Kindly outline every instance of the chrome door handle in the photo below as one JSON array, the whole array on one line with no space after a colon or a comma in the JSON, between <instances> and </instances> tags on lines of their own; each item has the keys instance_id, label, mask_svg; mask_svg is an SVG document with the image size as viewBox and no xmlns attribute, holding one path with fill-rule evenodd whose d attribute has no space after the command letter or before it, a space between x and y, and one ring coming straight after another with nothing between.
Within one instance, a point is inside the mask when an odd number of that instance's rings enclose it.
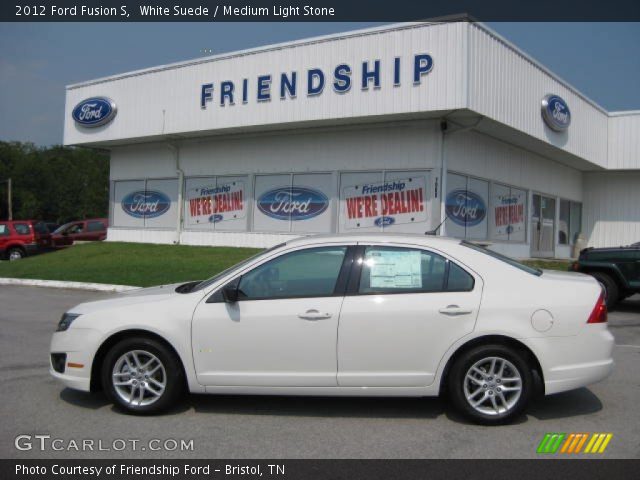
<instances>
[{"instance_id":1,"label":"chrome door handle","mask_svg":"<svg viewBox=\"0 0 640 480\"><path fill-rule=\"evenodd\" d=\"M472 310L464 309L460 307L457 305L448 305L448 306L439 310L439 313L446 315L453 316L464 315L472 313Z\"/></svg>"},{"instance_id":2,"label":"chrome door handle","mask_svg":"<svg viewBox=\"0 0 640 480\"><path fill-rule=\"evenodd\" d=\"M303 313L298 314L298 318L304 319L307 320L316 320L327 319L332 317L332 314L327 312L328 313L322 313L315 309L311 309Z\"/></svg>"}]
</instances>

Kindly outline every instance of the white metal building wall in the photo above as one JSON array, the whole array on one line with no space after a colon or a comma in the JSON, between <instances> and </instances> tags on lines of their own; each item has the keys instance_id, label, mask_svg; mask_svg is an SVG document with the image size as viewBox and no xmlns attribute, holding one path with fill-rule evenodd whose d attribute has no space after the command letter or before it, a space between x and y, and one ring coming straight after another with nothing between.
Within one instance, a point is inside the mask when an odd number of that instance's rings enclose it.
<instances>
[{"instance_id":1,"label":"white metal building wall","mask_svg":"<svg viewBox=\"0 0 640 480\"><path fill-rule=\"evenodd\" d=\"M465 37L466 23L419 25L410 24L394 29L382 30L297 42L199 60L190 64L162 67L67 87L64 144L78 144L175 134L310 121L346 119L404 113L446 110L464 107L466 72ZM79 101L93 96L106 96L115 100L119 106L116 119L104 127L89 129L76 126L70 112ZM234 105L219 106L219 81L234 81L237 89L244 78L250 79L249 102L236 101ZM351 90L341 94L334 92L331 85L334 67L342 63L348 63L353 69ZM380 60L381 88L360 89L362 62ZM298 71L298 94L296 99L279 99L279 74ZM321 95L306 96L306 71L310 68L321 68L326 76L326 85ZM430 53L434 60L433 70L422 78L419 85L413 85L414 54ZM272 74L271 101L256 102L256 78L265 74ZM200 87L206 83L214 83L214 97L205 110L200 108ZM401 86L393 86L393 64L395 56L401 58Z\"/></svg>"},{"instance_id":2,"label":"white metal building wall","mask_svg":"<svg viewBox=\"0 0 640 480\"><path fill-rule=\"evenodd\" d=\"M608 165L608 169L640 169L640 111L633 112L623 112L612 114L609 119Z\"/></svg>"},{"instance_id":3,"label":"white metal building wall","mask_svg":"<svg viewBox=\"0 0 640 480\"><path fill-rule=\"evenodd\" d=\"M586 193L584 200L583 229L589 241L589 246L600 247L626 245L640 241L640 172L591 172L584 175L584 188Z\"/></svg>"},{"instance_id":4,"label":"white metal building wall","mask_svg":"<svg viewBox=\"0 0 640 480\"><path fill-rule=\"evenodd\" d=\"M481 26L469 24L470 33L469 42L469 81L468 104L470 109L475 111L587 160L601 167L607 167L607 113L567 84L558 80L542 67ZM572 116L570 129L563 133L555 132L548 128L541 119L541 99L550 92L559 95L569 104Z\"/></svg>"}]
</instances>

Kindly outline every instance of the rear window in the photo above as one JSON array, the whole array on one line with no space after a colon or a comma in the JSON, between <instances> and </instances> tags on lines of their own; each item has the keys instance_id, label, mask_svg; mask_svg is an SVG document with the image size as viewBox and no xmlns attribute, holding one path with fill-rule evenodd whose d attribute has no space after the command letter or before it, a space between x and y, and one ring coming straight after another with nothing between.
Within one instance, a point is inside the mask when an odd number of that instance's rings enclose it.
<instances>
[{"instance_id":1,"label":"rear window","mask_svg":"<svg viewBox=\"0 0 640 480\"><path fill-rule=\"evenodd\" d=\"M461 244L462 245L487 255L510 265L518 269L533 275L538 276L542 275L542 270L536 268L530 267L507 256L498 253L488 249L474 244L466 241L462 241Z\"/></svg>"},{"instance_id":2,"label":"rear window","mask_svg":"<svg viewBox=\"0 0 640 480\"><path fill-rule=\"evenodd\" d=\"M1 226L0 224L0 236L9 236L10 234L8 227L6 224L2 224Z\"/></svg>"}]
</instances>

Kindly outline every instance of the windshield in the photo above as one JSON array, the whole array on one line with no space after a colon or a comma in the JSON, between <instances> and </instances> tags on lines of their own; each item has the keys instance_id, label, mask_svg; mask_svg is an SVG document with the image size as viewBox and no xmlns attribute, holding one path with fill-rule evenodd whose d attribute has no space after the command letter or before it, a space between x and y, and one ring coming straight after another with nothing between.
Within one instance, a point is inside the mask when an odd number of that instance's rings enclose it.
<instances>
[{"instance_id":1,"label":"windshield","mask_svg":"<svg viewBox=\"0 0 640 480\"><path fill-rule=\"evenodd\" d=\"M504 262L518 269L533 275L539 276L543 274L542 270L536 268L530 267L507 256L498 253L488 249L466 241L462 241L461 244L467 247L475 250L490 256L494 258Z\"/></svg>"},{"instance_id":2,"label":"windshield","mask_svg":"<svg viewBox=\"0 0 640 480\"><path fill-rule=\"evenodd\" d=\"M275 246L254 255L237 264L234 265L220 272L214 276L208 279L201 282L193 287L194 288L189 291L194 292L203 289L211 285L221 278L229 274L233 271L241 268L252 261L261 256L281 247L287 243L282 243Z\"/></svg>"}]
</instances>

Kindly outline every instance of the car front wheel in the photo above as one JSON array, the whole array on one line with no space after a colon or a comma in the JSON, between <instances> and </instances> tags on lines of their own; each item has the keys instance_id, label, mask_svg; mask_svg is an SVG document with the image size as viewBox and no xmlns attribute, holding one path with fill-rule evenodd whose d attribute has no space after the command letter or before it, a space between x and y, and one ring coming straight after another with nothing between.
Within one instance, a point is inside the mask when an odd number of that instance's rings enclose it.
<instances>
[{"instance_id":1,"label":"car front wheel","mask_svg":"<svg viewBox=\"0 0 640 480\"><path fill-rule=\"evenodd\" d=\"M184 376L180 362L175 353L168 348L163 343L147 338L124 339L112 347L107 354L104 360L102 370L102 381L106 392L113 402L129 412L139 414L149 414L161 412L172 405L183 390Z\"/></svg>"},{"instance_id":2,"label":"car front wheel","mask_svg":"<svg viewBox=\"0 0 640 480\"><path fill-rule=\"evenodd\" d=\"M474 422L487 425L508 423L521 413L526 406L532 394L533 380L531 369L519 351L499 344L476 347L462 354L452 366L448 383L450 397L458 410Z\"/></svg>"},{"instance_id":3,"label":"car front wheel","mask_svg":"<svg viewBox=\"0 0 640 480\"><path fill-rule=\"evenodd\" d=\"M25 257L25 254L23 250L19 248L12 248L8 250L7 255L8 260L11 261L19 260Z\"/></svg>"}]
</instances>

